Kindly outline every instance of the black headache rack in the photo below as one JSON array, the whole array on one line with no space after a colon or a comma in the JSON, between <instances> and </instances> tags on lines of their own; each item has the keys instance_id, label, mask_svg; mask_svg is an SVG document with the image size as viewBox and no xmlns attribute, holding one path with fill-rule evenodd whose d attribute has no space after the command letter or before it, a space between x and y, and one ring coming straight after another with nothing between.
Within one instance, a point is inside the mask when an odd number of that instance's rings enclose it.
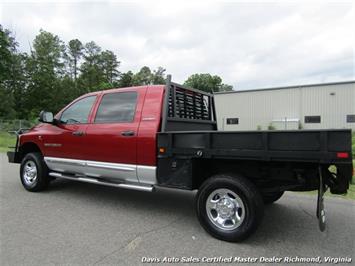
<instances>
[{"instance_id":1,"label":"black headache rack","mask_svg":"<svg viewBox=\"0 0 355 266\"><path fill-rule=\"evenodd\" d=\"M215 106L213 94L185 87L176 83L171 82L171 76L168 74L163 106L162 119L162 125L161 132L178 131L218 130L217 129Z\"/></svg>"}]
</instances>

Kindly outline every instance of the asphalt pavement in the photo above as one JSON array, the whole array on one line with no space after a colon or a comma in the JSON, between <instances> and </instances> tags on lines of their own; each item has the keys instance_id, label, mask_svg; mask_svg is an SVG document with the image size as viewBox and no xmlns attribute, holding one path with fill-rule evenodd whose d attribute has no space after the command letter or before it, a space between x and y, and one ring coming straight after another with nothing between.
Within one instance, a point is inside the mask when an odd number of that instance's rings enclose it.
<instances>
[{"instance_id":1,"label":"asphalt pavement","mask_svg":"<svg viewBox=\"0 0 355 266\"><path fill-rule=\"evenodd\" d=\"M317 221L315 217L316 197L297 193L287 193L276 203L270 206L266 206L264 219L255 234L242 243L228 243L213 238L200 227L194 212L194 192L160 189L154 193L133 191L63 180L55 180L47 191L38 193L31 193L24 190L19 179L19 165L8 164L5 154L0 154L0 265L7 265L119 265L136 265L149 260L161 261L165 258L176 262L199 261L211 259L214 266L218 260L239 257L241 261L256 258L255 262L274 266L275 262L266 263L264 258L282 258L281 264L285 264L284 258L315 258L319 256L324 263L325 257L355 259L355 229L355 201L335 198L326 198L325 202L327 214L327 230L323 233L319 232ZM306 263L296 263L301 266Z\"/></svg>"}]
</instances>

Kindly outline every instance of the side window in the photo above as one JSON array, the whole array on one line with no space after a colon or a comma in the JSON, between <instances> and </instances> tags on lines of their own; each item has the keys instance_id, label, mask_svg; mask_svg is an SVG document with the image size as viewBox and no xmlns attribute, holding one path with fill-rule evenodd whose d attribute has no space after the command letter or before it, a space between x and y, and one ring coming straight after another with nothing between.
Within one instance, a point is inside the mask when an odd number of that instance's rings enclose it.
<instances>
[{"instance_id":1,"label":"side window","mask_svg":"<svg viewBox=\"0 0 355 266\"><path fill-rule=\"evenodd\" d=\"M321 123L321 116L305 116L305 123Z\"/></svg>"},{"instance_id":2,"label":"side window","mask_svg":"<svg viewBox=\"0 0 355 266\"><path fill-rule=\"evenodd\" d=\"M116 93L109 93L104 95L102 99L96 114L95 123L105 123L112 122L110 123L119 122L132 122L134 118L137 100L137 92L120 92Z\"/></svg>"},{"instance_id":3,"label":"side window","mask_svg":"<svg viewBox=\"0 0 355 266\"><path fill-rule=\"evenodd\" d=\"M69 124L76 124L81 123L83 124L88 122L88 117L93 104L96 98L96 96L90 96L82 99L76 102L66 109L62 114L60 120L62 123Z\"/></svg>"},{"instance_id":4,"label":"side window","mask_svg":"<svg viewBox=\"0 0 355 266\"><path fill-rule=\"evenodd\" d=\"M239 124L239 118L227 118L226 120L227 124Z\"/></svg>"},{"instance_id":5,"label":"side window","mask_svg":"<svg viewBox=\"0 0 355 266\"><path fill-rule=\"evenodd\" d=\"M346 119L347 123L355 123L355 114L350 114L346 116Z\"/></svg>"}]
</instances>

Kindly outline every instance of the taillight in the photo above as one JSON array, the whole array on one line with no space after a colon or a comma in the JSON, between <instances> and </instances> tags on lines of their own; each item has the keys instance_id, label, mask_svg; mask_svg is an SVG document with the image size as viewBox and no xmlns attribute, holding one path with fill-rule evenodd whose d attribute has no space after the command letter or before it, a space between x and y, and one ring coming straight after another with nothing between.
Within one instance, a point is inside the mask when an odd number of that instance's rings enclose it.
<instances>
[{"instance_id":1,"label":"taillight","mask_svg":"<svg viewBox=\"0 0 355 266\"><path fill-rule=\"evenodd\" d=\"M349 154L346 152L338 152L337 154L337 158L343 158L341 159L349 158Z\"/></svg>"}]
</instances>

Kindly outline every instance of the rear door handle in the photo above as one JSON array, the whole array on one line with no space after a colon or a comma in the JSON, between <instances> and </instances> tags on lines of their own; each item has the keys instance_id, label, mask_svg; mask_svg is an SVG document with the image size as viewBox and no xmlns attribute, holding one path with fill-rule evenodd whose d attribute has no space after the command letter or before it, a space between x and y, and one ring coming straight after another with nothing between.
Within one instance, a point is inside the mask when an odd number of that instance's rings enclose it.
<instances>
[{"instance_id":1,"label":"rear door handle","mask_svg":"<svg viewBox=\"0 0 355 266\"><path fill-rule=\"evenodd\" d=\"M121 134L123 136L134 136L135 134L135 132L133 131L128 130L130 131L122 131Z\"/></svg>"},{"instance_id":2,"label":"rear door handle","mask_svg":"<svg viewBox=\"0 0 355 266\"><path fill-rule=\"evenodd\" d=\"M82 131L74 131L72 134L72 135L77 136L83 136L84 134L84 132Z\"/></svg>"}]
</instances>

